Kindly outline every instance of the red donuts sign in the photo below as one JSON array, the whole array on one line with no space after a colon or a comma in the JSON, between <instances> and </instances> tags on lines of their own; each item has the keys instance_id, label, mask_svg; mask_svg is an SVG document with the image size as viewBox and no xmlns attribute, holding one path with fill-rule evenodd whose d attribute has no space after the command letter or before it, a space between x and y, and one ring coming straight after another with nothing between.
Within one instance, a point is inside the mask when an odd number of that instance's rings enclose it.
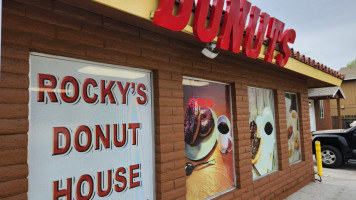
<instances>
[{"instance_id":1,"label":"red donuts sign","mask_svg":"<svg viewBox=\"0 0 356 200\"><path fill-rule=\"evenodd\" d=\"M52 199L69 200L76 199L80 200L89 199L153 199L154 195L153 186L154 182L153 155L152 113L151 94L151 73L143 71L136 71L120 67L101 65L101 64L36 54L31 56L30 77L29 129L28 136L29 189L28 194L28 199Z\"/></svg>"},{"instance_id":2,"label":"red donuts sign","mask_svg":"<svg viewBox=\"0 0 356 200\"><path fill-rule=\"evenodd\" d=\"M279 43L280 52L276 58L276 63L281 67L285 66L289 58L290 50L288 43L294 44L296 33L293 29L284 30L285 24L276 18L272 17L255 6L251 6L251 2L244 0L226 0L226 11L223 10L225 0L213 0L210 6L210 0L198 0L195 9L193 24L193 31L195 38L202 42L208 43L214 40L218 33L217 48L230 51L238 54L242 43L242 51L243 55L253 58L257 58L260 54L263 41L265 36L269 39L268 47L263 61L272 62L275 48L278 41ZM182 31L186 26L190 18L194 0L180 0L176 14L172 15L176 0L160 0L158 9L155 12L153 24L175 31ZM250 12L250 17L245 36L243 39L247 17ZM257 30L257 34L254 40L257 23L259 22L259 26ZM206 26L207 19L209 19L208 25ZM220 25L222 20L222 25Z\"/></svg>"}]
</instances>

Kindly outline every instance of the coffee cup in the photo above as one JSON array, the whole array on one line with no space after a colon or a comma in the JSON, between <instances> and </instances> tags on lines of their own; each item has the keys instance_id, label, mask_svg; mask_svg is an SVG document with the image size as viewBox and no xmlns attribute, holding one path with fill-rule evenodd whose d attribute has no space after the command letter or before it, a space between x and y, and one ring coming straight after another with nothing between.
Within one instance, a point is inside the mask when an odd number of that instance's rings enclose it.
<instances>
[{"instance_id":1,"label":"coffee cup","mask_svg":"<svg viewBox=\"0 0 356 200\"><path fill-rule=\"evenodd\" d=\"M221 153L227 153L231 151L232 149L232 142L230 122L228 118L224 115L221 115L217 120L217 128L219 133L218 136L218 141L219 149Z\"/></svg>"}]
</instances>

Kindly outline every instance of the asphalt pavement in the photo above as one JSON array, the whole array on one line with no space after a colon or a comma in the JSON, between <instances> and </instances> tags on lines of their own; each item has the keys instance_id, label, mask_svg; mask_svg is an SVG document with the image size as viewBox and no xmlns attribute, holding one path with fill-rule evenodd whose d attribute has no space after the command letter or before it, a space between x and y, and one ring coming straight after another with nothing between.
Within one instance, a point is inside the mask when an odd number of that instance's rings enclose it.
<instances>
[{"instance_id":1,"label":"asphalt pavement","mask_svg":"<svg viewBox=\"0 0 356 200\"><path fill-rule=\"evenodd\" d=\"M341 168L335 169L323 168L322 182L316 181L309 184L287 198L284 200L346 200L356 200L356 163L349 163ZM316 166L316 162L314 159L314 168L316 172L317 170Z\"/></svg>"}]
</instances>

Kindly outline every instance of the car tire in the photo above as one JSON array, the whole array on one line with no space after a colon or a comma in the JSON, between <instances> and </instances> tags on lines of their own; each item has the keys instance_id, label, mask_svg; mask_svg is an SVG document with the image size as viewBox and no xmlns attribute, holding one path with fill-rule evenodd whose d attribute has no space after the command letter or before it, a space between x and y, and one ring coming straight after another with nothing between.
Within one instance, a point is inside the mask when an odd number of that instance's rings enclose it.
<instances>
[{"instance_id":1,"label":"car tire","mask_svg":"<svg viewBox=\"0 0 356 200\"><path fill-rule=\"evenodd\" d=\"M343 162L343 157L341 152L340 151L340 150L333 146L327 145L323 145L322 147L321 145L321 149L322 163L323 167L330 168L337 168L341 166Z\"/></svg>"}]
</instances>

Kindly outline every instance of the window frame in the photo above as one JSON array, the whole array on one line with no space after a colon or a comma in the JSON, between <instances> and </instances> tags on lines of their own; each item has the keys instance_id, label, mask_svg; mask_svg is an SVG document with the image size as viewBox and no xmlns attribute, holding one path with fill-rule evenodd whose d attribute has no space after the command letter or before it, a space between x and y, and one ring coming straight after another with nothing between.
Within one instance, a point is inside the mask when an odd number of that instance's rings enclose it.
<instances>
[{"instance_id":1,"label":"window frame","mask_svg":"<svg viewBox=\"0 0 356 200\"><path fill-rule=\"evenodd\" d=\"M319 113L320 119L326 118L325 117L324 107L323 100L319 100Z\"/></svg>"}]
</instances>

